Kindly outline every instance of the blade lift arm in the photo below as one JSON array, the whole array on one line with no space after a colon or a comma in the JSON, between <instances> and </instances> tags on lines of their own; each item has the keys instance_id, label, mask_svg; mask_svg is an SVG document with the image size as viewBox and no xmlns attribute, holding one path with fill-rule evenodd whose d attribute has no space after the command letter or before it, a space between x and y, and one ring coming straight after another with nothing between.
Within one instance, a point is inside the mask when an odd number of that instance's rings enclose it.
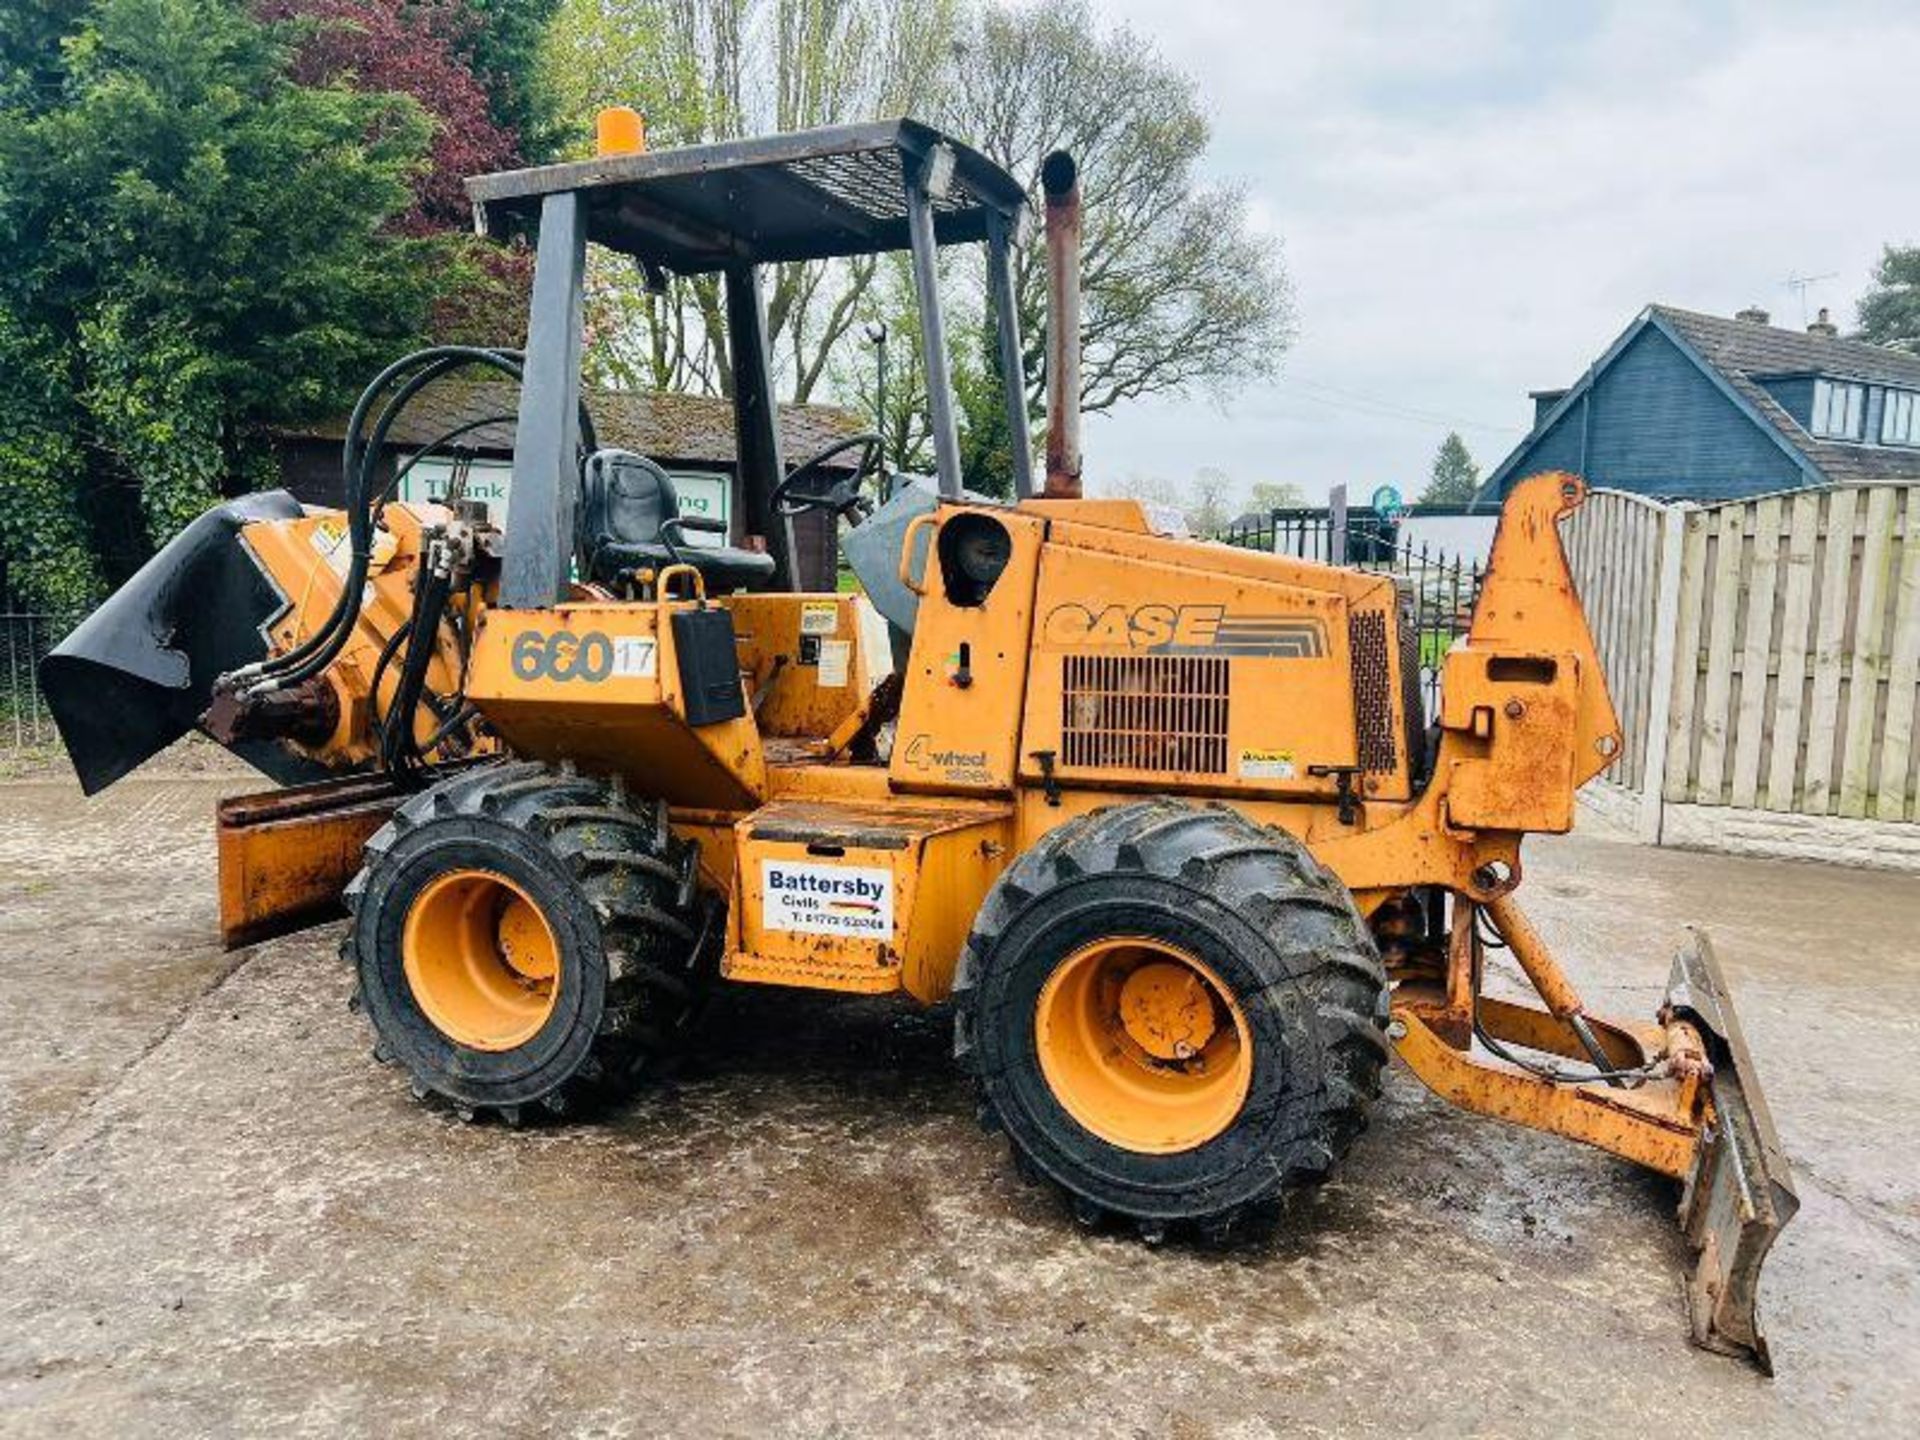
<instances>
[{"instance_id":1,"label":"blade lift arm","mask_svg":"<svg viewBox=\"0 0 1920 1440\"><path fill-rule=\"evenodd\" d=\"M1655 1024L1638 1025L1591 1015L1540 935L1508 893L1484 904L1455 893L1444 985L1402 984L1395 990L1392 1033L1401 1058L1430 1090L1463 1109L1578 1140L1683 1182L1678 1216L1696 1259L1687 1284L1693 1338L1705 1348L1749 1357L1768 1374L1772 1364L1757 1316L1758 1275L1772 1241L1798 1208L1797 1197L1709 941L1696 931L1675 959L1668 997ZM1484 995L1486 947L1506 948L1545 1007ZM1591 1068L1573 1072L1515 1051L1578 1061Z\"/></svg>"}]
</instances>

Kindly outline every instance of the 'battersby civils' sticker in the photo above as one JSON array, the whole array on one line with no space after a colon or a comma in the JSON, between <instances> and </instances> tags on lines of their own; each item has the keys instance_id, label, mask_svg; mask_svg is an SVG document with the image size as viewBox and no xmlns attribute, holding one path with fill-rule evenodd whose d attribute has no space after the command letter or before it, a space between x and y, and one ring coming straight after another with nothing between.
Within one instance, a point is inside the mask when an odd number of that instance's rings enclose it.
<instances>
[{"instance_id":1,"label":"'battersby civils' sticker","mask_svg":"<svg viewBox=\"0 0 1920 1440\"><path fill-rule=\"evenodd\" d=\"M1243 748L1239 755L1238 772L1241 778L1290 781L1297 777L1293 752L1279 749Z\"/></svg>"},{"instance_id":2,"label":"'battersby civils' sticker","mask_svg":"<svg viewBox=\"0 0 1920 1440\"><path fill-rule=\"evenodd\" d=\"M766 929L890 939L894 928L893 874L889 869L808 863L766 859L762 861L763 923Z\"/></svg>"}]
</instances>

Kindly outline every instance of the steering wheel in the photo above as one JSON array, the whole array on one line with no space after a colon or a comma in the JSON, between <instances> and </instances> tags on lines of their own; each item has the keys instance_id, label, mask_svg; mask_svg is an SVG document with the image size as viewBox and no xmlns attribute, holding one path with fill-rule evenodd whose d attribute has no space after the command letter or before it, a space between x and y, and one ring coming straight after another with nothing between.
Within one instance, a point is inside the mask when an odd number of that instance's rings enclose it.
<instances>
[{"instance_id":1,"label":"steering wheel","mask_svg":"<svg viewBox=\"0 0 1920 1440\"><path fill-rule=\"evenodd\" d=\"M770 500L777 517L788 520L808 511L824 510L859 523L872 509L872 501L861 492L869 479L879 475L883 441L879 435L868 431L835 442L790 470L773 491ZM824 490L803 489L802 481L824 470L827 463L840 455L857 450L860 455L850 474L836 480Z\"/></svg>"}]
</instances>

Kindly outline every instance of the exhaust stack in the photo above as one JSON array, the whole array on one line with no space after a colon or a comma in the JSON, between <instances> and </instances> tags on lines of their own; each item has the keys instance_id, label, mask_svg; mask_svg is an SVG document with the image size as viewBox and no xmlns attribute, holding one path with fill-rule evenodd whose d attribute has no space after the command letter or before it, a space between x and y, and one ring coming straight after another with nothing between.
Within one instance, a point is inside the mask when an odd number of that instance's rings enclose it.
<instances>
[{"instance_id":1,"label":"exhaust stack","mask_svg":"<svg viewBox=\"0 0 1920 1440\"><path fill-rule=\"evenodd\" d=\"M1044 499L1076 499L1082 496L1080 426L1081 344L1081 287L1080 282L1082 213L1076 161L1066 151L1054 151L1043 160L1041 176L1045 199L1045 231L1048 265L1048 421Z\"/></svg>"}]
</instances>

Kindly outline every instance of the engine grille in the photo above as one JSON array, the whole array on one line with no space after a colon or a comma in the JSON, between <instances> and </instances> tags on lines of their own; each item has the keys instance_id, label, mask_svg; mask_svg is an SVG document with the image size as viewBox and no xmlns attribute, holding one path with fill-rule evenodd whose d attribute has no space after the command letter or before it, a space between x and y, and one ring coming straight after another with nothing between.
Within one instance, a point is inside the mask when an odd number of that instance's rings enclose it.
<instances>
[{"instance_id":1,"label":"engine grille","mask_svg":"<svg viewBox=\"0 0 1920 1440\"><path fill-rule=\"evenodd\" d=\"M1229 659L1219 657L1066 655L1063 661L1062 765L1066 767L1216 774L1228 772Z\"/></svg>"},{"instance_id":2,"label":"engine grille","mask_svg":"<svg viewBox=\"0 0 1920 1440\"><path fill-rule=\"evenodd\" d=\"M1377 611L1358 611L1350 614L1350 645L1357 761L1363 772L1393 772L1397 764L1394 705L1385 613Z\"/></svg>"}]
</instances>

